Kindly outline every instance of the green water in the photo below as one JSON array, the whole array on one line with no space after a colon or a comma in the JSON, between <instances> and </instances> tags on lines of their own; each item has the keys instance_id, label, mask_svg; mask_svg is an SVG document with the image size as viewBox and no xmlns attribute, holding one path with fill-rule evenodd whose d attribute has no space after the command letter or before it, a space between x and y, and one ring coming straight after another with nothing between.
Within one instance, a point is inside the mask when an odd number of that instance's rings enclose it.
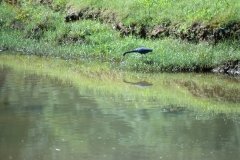
<instances>
[{"instance_id":1,"label":"green water","mask_svg":"<svg viewBox=\"0 0 240 160\"><path fill-rule=\"evenodd\" d=\"M239 81L236 79L213 75L192 75L186 74L181 77L189 77L183 81L177 74L155 77L160 80L150 82L150 79L133 79L127 78L118 81L116 87L109 91L107 87L102 85L102 81L88 78L92 85L86 86L83 80L84 86L76 85L70 81L63 81L58 78L22 69L18 70L2 65L0 69L0 160L14 159L19 160L47 160L51 159L62 160L70 159L77 160L81 159L106 160L118 159L129 160L163 159L172 160L180 159L199 160L205 159L232 160L240 159L240 122L238 108L240 102L239 95ZM203 81L208 79L208 83ZM81 85L81 79L78 80Z\"/></svg>"}]
</instances>

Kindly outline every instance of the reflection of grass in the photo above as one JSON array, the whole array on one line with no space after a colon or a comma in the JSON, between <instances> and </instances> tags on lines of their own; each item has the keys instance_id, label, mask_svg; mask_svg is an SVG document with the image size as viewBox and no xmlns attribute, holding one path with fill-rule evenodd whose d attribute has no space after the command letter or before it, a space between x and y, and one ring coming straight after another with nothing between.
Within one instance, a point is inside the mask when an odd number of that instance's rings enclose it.
<instances>
[{"instance_id":1,"label":"reflection of grass","mask_svg":"<svg viewBox=\"0 0 240 160\"><path fill-rule=\"evenodd\" d=\"M128 103L135 107L141 108L150 107L157 102L158 106L154 105L154 107L165 107L169 106L180 107L186 107L192 110L199 111L203 114L212 112L217 113L224 112L222 113L235 114L240 113L239 106L239 99L238 95L231 95L233 90L238 94L240 90L238 83L233 81L229 81L229 79L222 79L213 75L179 74L146 74L118 71L120 70L111 69L108 64L99 64L96 62L90 62L86 63L78 61L73 61L55 60L47 58L40 58L32 56L28 57L20 56L1 55L0 64L10 66L16 69L23 69L32 70L37 73L59 78L65 83L69 83L78 88L81 94L92 95L99 101L101 107L105 107L105 103L112 101L122 105ZM221 100L222 97L214 97L210 98L202 96L205 91L199 90L193 91L193 88L186 86L187 82L197 86L194 88L199 88L203 87L208 88L213 88L216 86L221 87L225 94L218 94L221 96L236 96L236 102ZM137 87L123 82L124 77L130 81L140 81L144 80L153 84L153 86L149 88L143 89ZM211 89L207 92L214 92Z\"/></svg>"}]
</instances>

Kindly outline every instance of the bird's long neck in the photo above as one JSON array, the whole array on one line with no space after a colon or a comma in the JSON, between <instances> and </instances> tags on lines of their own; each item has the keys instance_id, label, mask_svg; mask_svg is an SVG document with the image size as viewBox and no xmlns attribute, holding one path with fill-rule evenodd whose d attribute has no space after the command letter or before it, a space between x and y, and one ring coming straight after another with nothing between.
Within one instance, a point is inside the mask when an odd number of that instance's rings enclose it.
<instances>
[{"instance_id":1,"label":"bird's long neck","mask_svg":"<svg viewBox=\"0 0 240 160\"><path fill-rule=\"evenodd\" d=\"M133 51L128 51L123 54L124 57L127 53L139 52L136 50L131 50Z\"/></svg>"}]
</instances>

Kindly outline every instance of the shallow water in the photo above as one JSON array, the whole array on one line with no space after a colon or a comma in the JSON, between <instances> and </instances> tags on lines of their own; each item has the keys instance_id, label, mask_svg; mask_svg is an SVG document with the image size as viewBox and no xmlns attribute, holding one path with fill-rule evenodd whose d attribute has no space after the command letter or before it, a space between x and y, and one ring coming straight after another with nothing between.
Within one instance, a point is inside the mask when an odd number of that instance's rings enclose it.
<instances>
[{"instance_id":1,"label":"shallow water","mask_svg":"<svg viewBox=\"0 0 240 160\"><path fill-rule=\"evenodd\" d=\"M224 113L214 113L215 111L199 114L195 114L196 110L192 110L186 107L182 104L177 105L163 103L159 100L152 100L151 102L142 104L145 107L138 107L140 104L136 97L121 97L121 101L115 97L107 98L102 96L100 92L93 94L90 87L87 92L81 92L82 88L78 88L70 83L65 83L58 79L50 76L35 74L34 72L25 70L16 71L11 68L3 66L0 70L0 160L11 159L42 160L54 159L58 160L73 159L122 159L126 160L165 159L172 160L181 159L185 160L188 159L203 160L201 159L233 160L240 159L240 122L239 118L233 118L228 116ZM226 102L226 108L229 103L239 104L239 100L236 96L237 90L225 93L222 89L216 88L214 92L209 93L208 86L202 90L197 87L198 84L187 82L183 84L179 82L169 82L166 80L165 84L172 85L185 85L188 91L196 97L209 98L213 98L216 103L219 101L219 97ZM127 85L132 85L140 90L158 86L147 81L133 82L124 79L121 84L123 87ZM173 97L169 97L170 101L174 101ZM177 96L184 96L180 94Z\"/></svg>"}]
</instances>

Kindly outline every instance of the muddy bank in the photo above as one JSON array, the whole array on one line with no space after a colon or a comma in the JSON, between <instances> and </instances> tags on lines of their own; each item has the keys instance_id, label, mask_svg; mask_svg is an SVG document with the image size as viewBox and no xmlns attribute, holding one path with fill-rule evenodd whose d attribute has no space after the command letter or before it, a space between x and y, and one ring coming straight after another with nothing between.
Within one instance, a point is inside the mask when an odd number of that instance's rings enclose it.
<instances>
[{"instance_id":1,"label":"muddy bank","mask_svg":"<svg viewBox=\"0 0 240 160\"><path fill-rule=\"evenodd\" d=\"M156 24L155 26L139 25L134 23L127 26L117 19L116 13L110 12L106 10L95 10L91 8L85 8L80 10L76 12L71 12L71 6L68 9L70 13L65 18L65 22L71 22L79 20L84 19L98 20L103 23L110 23L116 30L120 31L121 35L130 35L130 34L144 38L157 38L166 37L170 36L174 38L179 38L186 41L191 42L197 43L201 41L206 41L215 44L224 40L231 40L240 41L240 22L230 22L230 23L220 27L216 24L212 25L207 25L199 23L194 23L190 26L185 29L186 30L181 29L180 24L172 24L170 21L166 23L160 24Z\"/></svg>"},{"instance_id":2,"label":"muddy bank","mask_svg":"<svg viewBox=\"0 0 240 160\"><path fill-rule=\"evenodd\" d=\"M234 61L229 61L222 64L212 69L212 72L217 73L227 74L232 75L236 75L240 76L240 60L236 60Z\"/></svg>"}]
</instances>

